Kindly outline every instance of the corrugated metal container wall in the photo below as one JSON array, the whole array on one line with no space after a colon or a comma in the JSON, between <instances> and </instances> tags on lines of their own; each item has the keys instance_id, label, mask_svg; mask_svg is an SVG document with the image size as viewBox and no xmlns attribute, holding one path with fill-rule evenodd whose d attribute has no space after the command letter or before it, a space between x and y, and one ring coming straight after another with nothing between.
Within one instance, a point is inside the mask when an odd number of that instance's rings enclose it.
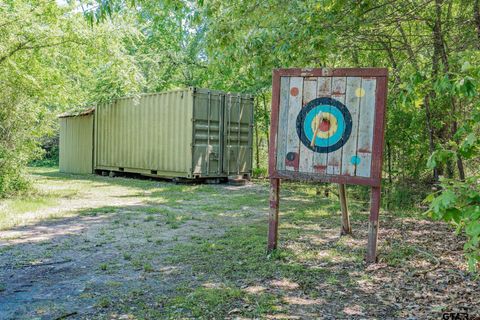
<instances>
[{"instance_id":1,"label":"corrugated metal container wall","mask_svg":"<svg viewBox=\"0 0 480 320\"><path fill-rule=\"evenodd\" d=\"M194 125L193 142L193 174L198 175L223 176L222 163L221 159L223 152L223 136L222 132L223 124L223 112L224 94L219 92L202 89L194 89L194 112L193 121Z\"/></svg>"},{"instance_id":2,"label":"corrugated metal container wall","mask_svg":"<svg viewBox=\"0 0 480 320\"><path fill-rule=\"evenodd\" d=\"M93 113L88 115L65 117L60 118L59 161L59 168L60 172L82 174L93 173L93 153L94 121L94 117Z\"/></svg>"},{"instance_id":3,"label":"corrugated metal container wall","mask_svg":"<svg viewBox=\"0 0 480 320\"><path fill-rule=\"evenodd\" d=\"M171 177L186 176L191 170L192 108L192 96L187 89L162 93L143 95L137 100L133 98L120 98L109 104L102 104L97 107L96 127L98 131L96 135L96 162L95 169L101 169L149 174L156 174Z\"/></svg>"},{"instance_id":4,"label":"corrugated metal container wall","mask_svg":"<svg viewBox=\"0 0 480 320\"><path fill-rule=\"evenodd\" d=\"M254 107L252 97L231 94L226 97L225 108L225 113L224 138L225 142L224 161L224 170L227 175L241 175L250 174L252 169L253 137L253 125Z\"/></svg>"},{"instance_id":5,"label":"corrugated metal container wall","mask_svg":"<svg viewBox=\"0 0 480 320\"><path fill-rule=\"evenodd\" d=\"M139 99L129 98L118 99L111 103L99 105L96 112L96 144L95 169L102 170L121 171L168 177L200 178L217 177L225 177L229 175L251 175L252 161L253 99L249 96L235 95L231 97L226 93L204 89L191 88L161 93L142 95ZM226 119L228 109L228 127ZM226 161L227 150L229 155Z\"/></svg>"}]
</instances>

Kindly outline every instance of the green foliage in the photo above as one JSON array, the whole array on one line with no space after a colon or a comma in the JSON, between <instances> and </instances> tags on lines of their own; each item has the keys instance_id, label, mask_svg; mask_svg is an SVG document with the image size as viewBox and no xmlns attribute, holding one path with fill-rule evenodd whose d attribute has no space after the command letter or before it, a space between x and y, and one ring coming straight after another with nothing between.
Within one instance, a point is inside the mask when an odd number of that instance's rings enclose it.
<instances>
[{"instance_id":1,"label":"green foliage","mask_svg":"<svg viewBox=\"0 0 480 320\"><path fill-rule=\"evenodd\" d=\"M124 46L128 39L139 36L138 31L127 23L128 16L120 18L114 24L108 21L94 26L88 25L81 13L76 13L72 6L58 6L55 1L39 1L18 0L3 2L0 6L0 88L2 94L0 98L0 198L28 188L28 183L23 176L25 167L29 162L42 156L42 151L39 147L44 136L54 136L55 118L59 112L134 92L140 91L142 82L142 76L132 56L128 54Z\"/></svg>"},{"instance_id":2,"label":"green foliage","mask_svg":"<svg viewBox=\"0 0 480 320\"><path fill-rule=\"evenodd\" d=\"M430 204L429 212L431 217L438 220L442 219L454 225L457 233L463 232L467 238L464 248L470 271L476 271L480 262L480 176L478 169L470 176L463 181L452 179L442 178L440 182L441 191L430 195L426 199ZM429 165L433 167L451 160L457 161L460 157L472 161L478 162L479 158L480 140L480 109L476 109L471 118L466 120L463 126L459 129L455 135L459 142L455 147L455 151L447 150L440 150L433 153L429 160Z\"/></svg>"},{"instance_id":3,"label":"green foliage","mask_svg":"<svg viewBox=\"0 0 480 320\"><path fill-rule=\"evenodd\" d=\"M457 233L463 232L467 238L464 248L470 270L476 272L480 258L480 176L473 176L461 182L449 179L442 179L441 182L442 191L436 194L432 194L426 198L430 203L429 215L434 219L443 220L454 225Z\"/></svg>"}]
</instances>

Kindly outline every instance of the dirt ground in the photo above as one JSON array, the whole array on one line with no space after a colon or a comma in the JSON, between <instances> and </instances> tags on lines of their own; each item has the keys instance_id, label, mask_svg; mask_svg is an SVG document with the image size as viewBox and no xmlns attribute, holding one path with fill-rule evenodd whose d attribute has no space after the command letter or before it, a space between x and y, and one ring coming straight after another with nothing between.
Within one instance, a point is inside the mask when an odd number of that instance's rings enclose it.
<instances>
[{"instance_id":1,"label":"dirt ground","mask_svg":"<svg viewBox=\"0 0 480 320\"><path fill-rule=\"evenodd\" d=\"M382 212L379 240L380 262L367 267L363 261L366 242L367 204L352 197L351 211L354 236L339 237L339 207L334 193L328 199L317 195L313 186L286 185L282 191L281 248L271 256L265 253L268 207L268 185L263 181L243 186L215 185L176 185L168 182L93 176L77 176L61 174L54 169L35 169L32 174L41 195L50 201L36 201L33 208L19 202L1 204L0 209L9 220L0 231L0 319L241 319L257 318L286 319L441 319L444 312L467 312L471 317L480 315L480 281L466 271L462 253L463 240L455 236L451 228L442 223L428 221L417 213ZM26 208L13 215L16 206Z\"/></svg>"}]
</instances>

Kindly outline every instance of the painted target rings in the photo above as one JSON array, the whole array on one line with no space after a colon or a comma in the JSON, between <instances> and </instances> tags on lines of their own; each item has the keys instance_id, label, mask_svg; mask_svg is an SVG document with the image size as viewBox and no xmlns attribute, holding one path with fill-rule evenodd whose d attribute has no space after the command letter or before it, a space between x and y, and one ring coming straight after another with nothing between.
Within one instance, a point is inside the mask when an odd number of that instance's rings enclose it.
<instances>
[{"instance_id":1,"label":"painted target rings","mask_svg":"<svg viewBox=\"0 0 480 320\"><path fill-rule=\"evenodd\" d=\"M346 142L349 138L352 130L352 116L344 104L335 99L327 97L321 97L313 100L306 104L301 110L296 119L296 126L297 134L301 142L309 149L315 152L322 153L328 153L340 149Z\"/></svg>"}]
</instances>

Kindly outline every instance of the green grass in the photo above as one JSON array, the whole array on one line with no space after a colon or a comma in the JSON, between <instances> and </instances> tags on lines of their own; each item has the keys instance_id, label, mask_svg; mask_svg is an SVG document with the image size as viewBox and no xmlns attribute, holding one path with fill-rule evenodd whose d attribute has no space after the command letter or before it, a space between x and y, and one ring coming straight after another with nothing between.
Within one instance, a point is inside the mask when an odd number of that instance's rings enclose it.
<instances>
[{"instance_id":1,"label":"green grass","mask_svg":"<svg viewBox=\"0 0 480 320\"><path fill-rule=\"evenodd\" d=\"M183 318L186 312L194 318L211 319L217 319L226 318L229 314L240 315L250 318L254 318L267 313L274 311L277 303L276 298L271 294L252 295L246 293L240 289L233 287L228 286L217 288L207 288L201 287L197 288L192 292L188 289L184 289L184 291L180 291L181 294L171 300L165 301L166 305L166 309L170 318Z\"/></svg>"},{"instance_id":2,"label":"green grass","mask_svg":"<svg viewBox=\"0 0 480 320\"><path fill-rule=\"evenodd\" d=\"M96 304L97 307L102 308L108 308L111 304L112 303L110 299L111 298L105 297L101 297Z\"/></svg>"},{"instance_id":3,"label":"green grass","mask_svg":"<svg viewBox=\"0 0 480 320\"><path fill-rule=\"evenodd\" d=\"M249 318L276 312L279 307L277 302L280 297L269 293L259 293L254 296L241 287L260 285L270 279L283 278L297 284L303 292L313 293L317 284L327 281L333 281L334 277L345 277L344 274L335 275L326 269L313 267L306 263L301 263L297 260L296 253L287 249L279 250L267 256L265 246L266 225L247 225L232 228L220 237L202 239L196 238L195 242L179 244L172 250L173 255L169 257L169 262L178 265L190 265L199 282L193 288L191 283L184 288L185 294L181 294L169 302L168 309L173 319L177 312L186 313L195 318L225 318L231 310L238 309L237 314ZM212 281L219 282L224 285L219 288L205 288L203 285ZM252 305L248 308L242 307L244 305Z\"/></svg>"},{"instance_id":4,"label":"green grass","mask_svg":"<svg viewBox=\"0 0 480 320\"><path fill-rule=\"evenodd\" d=\"M61 174L50 168L34 168L38 183L58 186L71 191L53 191L33 199L10 199L7 205L18 217L24 213L59 204L56 199L79 193L84 189L97 190L102 194L102 188L122 188L127 197L138 198L142 204L127 207L113 206L86 209L74 213L83 216L102 216L107 223L98 227L98 237L85 245L87 249L94 245L119 245L119 255L117 260L99 263L94 271L103 276L110 276L127 269L139 273L146 279L153 281L166 281L161 265L166 264L177 271L174 290L160 295L151 296L146 288L132 289L126 293L114 293L119 283L109 283L109 296L97 296L96 306L105 312L122 311L140 319L145 318L186 319L261 318L278 313L288 313L289 306L284 299L290 294L311 299L321 296L332 304L337 297L324 297L322 291L336 292L362 281L371 281L371 277L362 272L364 268L365 236L339 238L340 222L339 206L335 187L331 187L330 196L325 199L323 185L318 196L316 185L284 183L281 192L280 248L270 254L266 252L268 189L263 181L258 186L231 191L222 186L198 185L177 185L156 181L101 177L92 175L80 176ZM364 187L349 188L351 220L355 225L354 232L357 236L361 226L365 234L368 217L368 201ZM398 266L413 258L415 248L410 245L386 242L381 258L390 266ZM123 230L133 230L141 235L142 244L122 248L116 241L122 241L118 234L128 238L132 231L122 234ZM294 292L272 287L272 281L285 281L294 285ZM413 213L400 212L395 217L391 216L381 218L395 223L399 216L414 217ZM58 246L59 250L73 245L66 241ZM196 222L206 227L199 232L194 229ZM251 287L269 288L258 292L248 291ZM117 303L120 298L128 303ZM158 299L156 306L151 299ZM0 228L2 224L1 209L0 214Z\"/></svg>"},{"instance_id":5,"label":"green grass","mask_svg":"<svg viewBox=\"0 0 480 320\"><path fill-rule=\"evenodd\" d=\"M32 212L58 204L57 194L42 194L38 193L27 196L23 196L13 199L3 200L0 204L0 230L10 229L11 228L23 224L31 219L28 215L28 213Z\"/></svg>"},{"instance_id":6,"label":"green grass","mask_svg":"<svg viewBox=\"0 0 480 320\"><path fill-rule=\"evenodd\" d=\"M387 247L383 257L386 263L394 267L399 266L407 261L412 257L415 252L415 248L412 246L407 244L393 243L391 246Z\"/></svg>"}]
</instances>

